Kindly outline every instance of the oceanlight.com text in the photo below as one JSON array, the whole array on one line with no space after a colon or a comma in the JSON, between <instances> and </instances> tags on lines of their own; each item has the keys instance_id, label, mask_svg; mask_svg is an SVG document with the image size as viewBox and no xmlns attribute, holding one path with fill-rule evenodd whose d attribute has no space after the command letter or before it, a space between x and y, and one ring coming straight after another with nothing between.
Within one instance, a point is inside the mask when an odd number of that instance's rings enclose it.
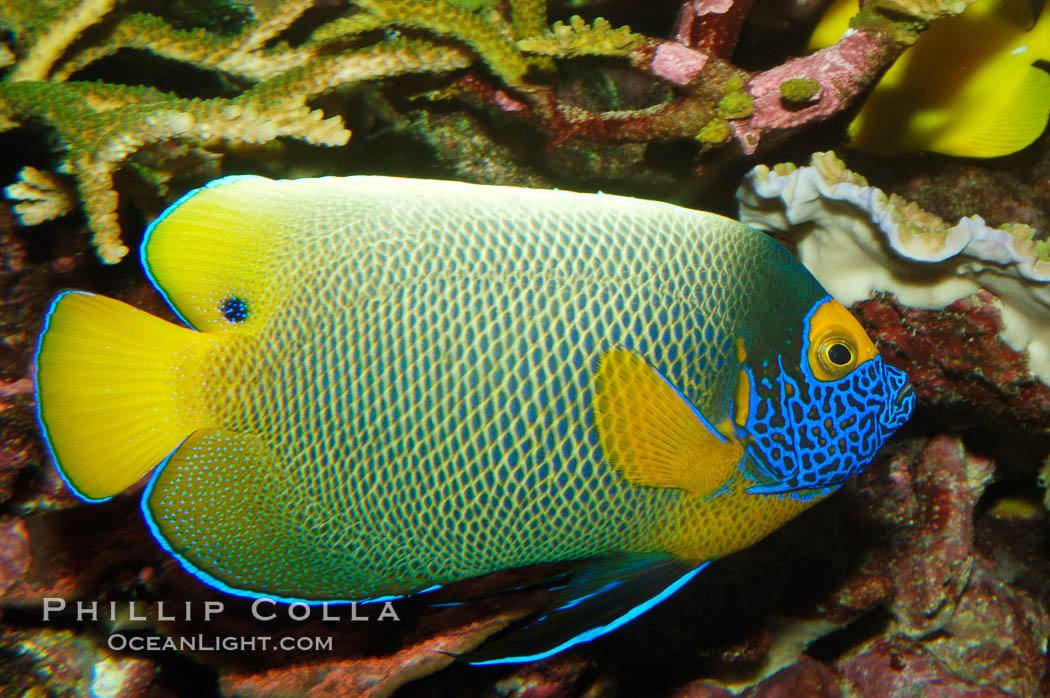
<instances>
[{"instance_id":1,"label":"oceanlight.com text","mask_svg":"<svg viewBox=\"0 0 1050 698\"><path fill-rule=\"evenodd\" d=\"M114 651L128 650L141 652L160 651L198 652L221 651L264 651L273 650L306 652L315 651L331 651L334 645L332 636L272 636L268 635L252 636L238 636L234 635L222 636L201 634L173 637L126 635L122 633L111 633L107 639L107 646Z\"/></svg>"}]
</instances>

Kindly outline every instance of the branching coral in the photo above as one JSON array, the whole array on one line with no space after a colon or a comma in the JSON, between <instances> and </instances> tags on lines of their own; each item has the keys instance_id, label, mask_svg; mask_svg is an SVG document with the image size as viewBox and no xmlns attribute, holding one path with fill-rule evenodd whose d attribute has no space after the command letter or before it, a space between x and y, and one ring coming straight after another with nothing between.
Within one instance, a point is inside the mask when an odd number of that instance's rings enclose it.
<instances>
[{"instance_id":1,"label":"branching coral","mask_svg":"<svg viewBox=\"0 0 1050 698\"><path fill-rule=\"evenodd\" d=\"M520 40L517 45L526 52L556 56L603 55L609 56L626 55L644 45L644 37L638 34L632 33L628 27L613 28L607 20L598 17L590 26L580 16L573 16L568 24L558 21L545 34L539 34Z\"/></svg>"},{"instance_id":2,"label":"branching coral","mask_svg":"<svg viewBox=\"0 0 1050 698\"><path fill-rule=\"evenodd\" d=\"M34 225L66 215L74 208L74 196L66 182L57 174L27 166L19 174L19 180L6 188L5 192L10 199L20 201L13 209L25 225Z\"/></svg>"},{"instance_id":3,"label":"branching coral","mask_svg":"<svg viewBox=\"0 0 1050 698\"><path fill-rule=\"evenodd\" d=\"M327 118L305 103L312 96L341 85L408 72L453 70L469 63L460 49L401 39L334 55L322 55L315 46L293 50L283 45L269 50L264 45L313 5L312 0L293 0L275 4L234 37L222 37L201 29L190 31L175 30L155 16L134 13L118 19L106 41L67 58L66 51L82 30L114 9L115 3L86 0L73 8L68 2L51 9L68 11L67 19L51 32L45 32L39 16L24 17L10 11L1 17L20 37L17 61L0 88L0 128L38 120L52 127L65 153L58 170L73 176L102 261L114 263L129 251L121 242L113 175L129 156L157 144L177 139L208 151L224 143L264 143L283 136L319 145L343 145L351 136L338 117ZM233 98L187 99L154 88L67 81L76 70L121 48L145 49L157 55L258 83ZM10 196L21 198L22 189L8 190ZM156 172L155 181L165 178Z\"/></svg>"},{"instance_id":4,"label":"branching coral","mask_svg":"<svg viewBox=\"0 0 1050 698\"><path fill-rule=\"evenodd\" d=\"M546 131L553 147L573 138L602 143L642 143L690 138L702 155L732 140L746 153L843 109L915 36L915 31L934 17L959 12L964 4L950 0L877 0L864 8L851 34L829 49L753 75L726 62L750 0L686 1L676 42L648 38L599 18L589 23L577 17L548 26L546 3L541 0L512 0L508 3L468 3L461 0L354 0L344 17L316 20L310 39L295 46L288 43L291 27L325 14L306 15L320 0L276 0L257 4L260 9L233 35L207 28L178 29L168 18L134 11L122 0L0 0L0 26L13 35L13 52L0 44L0 65L11 64L0 84L0 131L35 122L52 128L63 151L58 171L73 178L100 257L111 264L126 255L117 220L117 199L113 178L118 169L129 168L163 192L173 164L157 151L177 142L179 152L208 156L238 144L263 143L282 136L328 147L342 145L350 135L340 116L326 116L309 101L338 87L412 72L445 73L469 67L453 90ZM585 55L618 58L674 90L672 98L644 108L622 111L590 111L558 90L555 62ZM123 50L145 52L221 76L228 95L197 100L152 87L76 81L81 71ZM807 85L806 99L797 99L798 86Z\"/></svg>"}]
</instances>

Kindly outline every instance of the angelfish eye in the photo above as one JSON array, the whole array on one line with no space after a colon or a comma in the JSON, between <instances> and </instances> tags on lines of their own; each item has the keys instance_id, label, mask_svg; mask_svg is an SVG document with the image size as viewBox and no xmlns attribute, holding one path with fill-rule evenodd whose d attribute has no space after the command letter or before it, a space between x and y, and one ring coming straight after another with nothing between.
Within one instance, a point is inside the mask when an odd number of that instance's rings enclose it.
<instances>
[{"instance_id":1,"label":"angelfish eye","mask_svg":"<svg viewBox=\"0 0 1050 698\"><path fill-rule=\"evenodd\" d=\"M827 355L830 361L837 366L844 366L849 364L852 360L853 356L851 350L843 343L839 342L831 345L828 349Z\"/></svg>"},{"instance_id":2,"label":"angelfish eye","mask_svg":"<svg viewBox=\"0 0 1050 698\"><path fill-rule=\"evenodd\" d=\"M832 377L840 377L852 369L856 362L857 352L853 343L850 339L839 336L832 336L820 343L817 353L818 362L825 371Z\"/></svg>"},{"instance_id":3,"label":"angelfish eye","mask_svg":"<svg viewBox=\"0 0 1050 698\"><path fill-rule=\"evenodd\" d=\"M840 304L827 298L817 306L805 330L804 338L808 339L804 364L817 381L837 381L847 376L857 367L878 356L876 348L855 318Z\"/></svg>"}]
</instances>

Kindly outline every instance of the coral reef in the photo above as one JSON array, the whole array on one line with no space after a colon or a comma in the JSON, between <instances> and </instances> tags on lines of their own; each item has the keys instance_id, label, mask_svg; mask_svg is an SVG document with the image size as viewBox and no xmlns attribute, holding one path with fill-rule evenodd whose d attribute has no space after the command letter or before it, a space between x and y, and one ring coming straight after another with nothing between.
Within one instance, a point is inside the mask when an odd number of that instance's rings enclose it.
<instances>
[{"instance_id":1,"label":"coral reef","mask_svg":"<svg viewBox=\"0 0 1050 698\"><path fill-rule=\"evenodd\" d=\"M699 157L731 140L746 154L843 110L934 19L959 13L965 4L940 0L925 3L879 0L866 6L849 34L832 47L752 75L726 62L752 2L685 2L674 41L643 36L599 18L589 23L578 17L548 25L546 4L537 0L508 2L509 16L484 5L472 7L445 0L356 0L346 15L318 22L307 40L294 44L288 40L326 4L315 0L257 2L252 15L232 34L206 27L180 28L164 16L141 12L116 0L48 0L30 5L10 0L0 5L0 25L14 36L10 48L1 44L0 64L10 64L0 86L0 130L41 122L52 130L62 152L54 175L26 168L7 196L24 201L17 210L24 224L36 224L70 210L64 176L72 178L102 261L116 263L128 253L120 232L114 175L127 168L164 198L180 164L285 137L320 146L343 146L351 136L340 114L329 116L310 102L339 88L413 72L444 74L466 68L455 89L544 130L553 146L574 138L605 143L693 142ZM620 60L675 90L669 99L632 109L594 110L561 98L554 62L583 56ZM223 88L220 96L183 96L165 88L77 80L105 59L134 50L216 75Z\"/></svg>"}]
</instances>

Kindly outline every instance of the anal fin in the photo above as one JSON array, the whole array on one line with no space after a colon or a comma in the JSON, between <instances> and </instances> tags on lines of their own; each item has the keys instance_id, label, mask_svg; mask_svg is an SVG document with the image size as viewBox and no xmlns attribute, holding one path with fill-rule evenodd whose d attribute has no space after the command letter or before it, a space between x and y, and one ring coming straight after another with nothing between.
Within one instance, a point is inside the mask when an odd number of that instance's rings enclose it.
<instances>
[{"instance_id":1,"label":"anal fin","mask_svg":"<svg viewBox=\"0 0 1050 698\"><path fill-rule=\"evenodd\" d=\"M543 659L575 645L591 641L624 625L675 593L705 567L708 563L697 564L662 555L625 555L592 562L578 570L558 596L553 608L529 624L464 655L458 659L477 665L531 662Z\"/></svg>"}]
</instances>

